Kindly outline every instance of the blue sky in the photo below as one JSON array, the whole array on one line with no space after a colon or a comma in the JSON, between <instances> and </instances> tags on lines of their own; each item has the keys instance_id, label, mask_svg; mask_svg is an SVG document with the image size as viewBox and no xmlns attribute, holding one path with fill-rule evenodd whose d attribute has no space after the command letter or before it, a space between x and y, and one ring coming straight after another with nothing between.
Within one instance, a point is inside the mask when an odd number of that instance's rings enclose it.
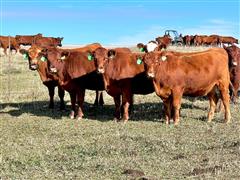
<instances>
[{"instance_id":1,"label":"blue sky","mask_svg":"<svg viewBox=\"0 0 240 180\"><path fill-rule=\"evenodd\" d=\"M141 42L145 43L153 39L158 36L163 36L165 29L176 29L179 33L186 34L209 34L230 35L239 38L240 34L239 20L240 12L240 4L239 0L165 0L107 0L42 0L1 0L1 35L32 34L42 33L46 36L64 37L63 44L85 44L95 42L99 42L105 45L132 45Z\"/></svg>"}]
</instances>

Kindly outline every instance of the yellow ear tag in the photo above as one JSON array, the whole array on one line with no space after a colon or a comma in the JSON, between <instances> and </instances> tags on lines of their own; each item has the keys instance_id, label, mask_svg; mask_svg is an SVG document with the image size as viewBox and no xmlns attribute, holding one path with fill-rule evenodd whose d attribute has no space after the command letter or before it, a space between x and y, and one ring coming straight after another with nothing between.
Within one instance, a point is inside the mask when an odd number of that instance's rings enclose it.
<instances>
[{"instance_id":1,"label":"yellow ear tag","mask_svg":"<svg viewBox=\"0 0 240 180\"><path fill-rule=\"evenodd\" d=\"M162 56L161 59L163 61L167 60L167 57L166 56Z\"/></svg>"}]
</instances>

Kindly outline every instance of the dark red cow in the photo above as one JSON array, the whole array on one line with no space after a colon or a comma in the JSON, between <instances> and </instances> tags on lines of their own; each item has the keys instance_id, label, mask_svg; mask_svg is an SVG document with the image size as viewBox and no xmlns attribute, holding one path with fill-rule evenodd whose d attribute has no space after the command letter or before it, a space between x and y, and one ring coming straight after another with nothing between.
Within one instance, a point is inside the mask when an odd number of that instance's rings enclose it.
<instances>
[{"instance_id":1,"label":"dark red cow","mask_svg":"<svg viewBox=\"0 0 240 180\"><path fill-rule=\"evenodd\" d=\"M231 118L229 104L229 87L230 79L228 67L228 56L225 50L220 48L215 48L202 52L191 53L188 55L185 53L182 55L169 52L152 52L146 54L143 60L146 66L146 71L151 78L153 78L153 82L156 94L163 100L164 104L166 119L166 123L169 124L173 113L174 124L178 124L180 119L179 112L181 105L181 100L183 95L194 96L203 96L207 95L209 97L210 105L210 110L208 114L208 121L212 121L218 98L216 96L216 89L218 88L221 94L221 98L225 108L225 122L229 122Z\"/></svg>"},{"instance_id":2,"label":"dark red cow","mask_svg":"<svg viewBox=\"0 0 240 180\"><path fill-rule=\"evenodd\" d=\"M35 38L34 44L41 47L55 47L60 46L60 47L62 46L61 41L62 43L63 38L57 37L59 38L49 37L39 37Z\"/></svg>"},{"instance_id":3,"label":"dark red cow","mask_svg":"<svg viewBox=\"0 0 240 180\"><path fill-rule=\"evenodd\" d=\"M229 59L229 66L230 76L231 82L233 86L233 89L231 93L231 99L235 104L238 97L238 92L240 85L240 48L234 45L229 47L223 46L226 51L227 51Z\"/></svg>"},{"instance_id":4,"label":"dark red cow","mask_svg":"<svg viewBox=\"0 0 240 180\"><path fill-rule=\"evenodd\" d=\"M16 35L15 38L18 44L21 45L28 46L26 45L31 45L35 43L35 39L37 38L41 38L43 36L41 35L43 34L39 33L35 35Z\"/></svg>"},{"instance_id":5,"label":"dark red cow","mask_svg":"<svg viewBox=\"0 0 240 180\"><path fill-rule=\"evenodd\" d=\"M219 43L221 44L234 45L234 43L238 44L238 39L235 38L230 36L219 36Z\"/></svg>"},{"instance_id":6,"label":"dark red cow","mask_svg":"<svg viewBox=\"0 0 240 180\"><path fill-rule=\"evenodd\" d=\"M14 50L12 49L16 50L16 53L19 49L19 45L14 37L8 36L0 36L0 47L4 49L4 54L7 55L7 47L8 49L10 44L10 50Z\"/></svg>"},{"instance_id":7,"label":"dark red cow","mask_svg":"<svg viewBox=\"0 0 240 180\"><path fill-rule=\"evenodd\" d=\"M143 54L137 54L133 53L127 48L118 48L109 50L104 48L98 48L90 54L94 58L96 67L99 73L103 74L105 88L108 94L114 98L115 106L115 110L114 119L119 120L122 115L123 122L127 122L129 118L129 108L133 103L133 94L148 94L154 91L152 82L146 75L144 71L144 66L142 62L142 58ZM121 107L123 109L123 113L121 116ZM122 95L122 100L120 99Z\"/></svg>"},{"instance_id":8,"label":"dark red cow","mask_svg":"<svg viewBox=\"0 0 240 180\"><path fill-rule=\"evenodd\" d=\"M68 91L70 95L71 99L71 108L70 119L74 118L75 114L76 106L76 100L79 107L77 113L78 120L84 116L83 111L83 105L85 93L85 89L95 90L100 91L104 90L104 88L102 76L97 73L96 70L93 59L91 59L86 51L87 50L91 51L98 47L101 47L101 45L96 43L91 45L86 48L78 48L78 50L67 50L55 48L50 48L43 50L40 54L41 58L46 58L48 63L48 68L51 73L56 73L58 77L58 81L62 88ZM103 100L101 99L100 103L103 104Z\"/></svg>"}]
</instances>

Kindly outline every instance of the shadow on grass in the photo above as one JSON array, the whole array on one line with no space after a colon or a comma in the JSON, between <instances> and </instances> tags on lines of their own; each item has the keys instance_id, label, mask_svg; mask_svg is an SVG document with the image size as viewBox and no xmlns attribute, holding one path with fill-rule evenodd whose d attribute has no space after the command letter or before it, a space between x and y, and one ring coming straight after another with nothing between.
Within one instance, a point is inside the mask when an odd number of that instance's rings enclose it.
<instances>
[{"instance_id":1,"label":"shadow on grass","mask_svg":"<svg viewBox=\"0 0 240 180\"><path fill-rule=\"evenodd\" d=\"M28 113L33 116L42 117L49 117L55 120L60 120L63 118L68 118L70 111L70 106L66 106L66 110L60 111L58 102L55 103L55 109L48 109L48 101L35 101L33 102L11 103L0 104L0 114L8 114L12 116L17 117L25 113ZM165 122L164 117L164 111L162 102L158 103L153 103L149 103L134 104L133 109L130 114L130 121L143 121L141 120L148 121L161 122ZM115 106L113 105L104 105L103 107L99 106L97 107L91 104L85 102L83 112L84 110L84 118L96 120L101 121L113 121L114 115L113 117ZM188 109L199 109L205 111L205 109L194 104L190 102L186 103L184 102L181 106L181 110ZM199 119L206 120L206 115Z\"/></svg>"}]
</instances>

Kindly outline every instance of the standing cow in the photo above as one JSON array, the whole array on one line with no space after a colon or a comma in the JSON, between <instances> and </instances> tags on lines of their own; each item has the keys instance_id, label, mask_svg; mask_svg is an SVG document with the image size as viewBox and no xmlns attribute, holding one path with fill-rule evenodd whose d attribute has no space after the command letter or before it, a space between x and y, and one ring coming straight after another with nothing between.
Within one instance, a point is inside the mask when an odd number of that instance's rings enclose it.
<instances>
[{"instance_id":1,"label":"standing cow","mask_svg":"<svg viewBox=\"0 0 240 180\"><path fill-rule=\"evenodd\" d=\"M230 80L228 66L228 56L225 50L214 48L207 51L181 55L177 55L173 53L159 52L153 52L146 54L143 60L146 66L146 70L150 78L152 78L156 94L163 100L165 109L166 123L169 124L173 113L174 124L178 124L180 119L179 112L181 105L181 100L183 95L194 96L208 96L210 103L210 109L208 115L208 121L210 122L213 118L218 98L216 96L216 89L218 88L221 94L221 98L225 108L225 122L229 122L231 118L229 104L229 86Z\"/></svg>"}]
</instances>

